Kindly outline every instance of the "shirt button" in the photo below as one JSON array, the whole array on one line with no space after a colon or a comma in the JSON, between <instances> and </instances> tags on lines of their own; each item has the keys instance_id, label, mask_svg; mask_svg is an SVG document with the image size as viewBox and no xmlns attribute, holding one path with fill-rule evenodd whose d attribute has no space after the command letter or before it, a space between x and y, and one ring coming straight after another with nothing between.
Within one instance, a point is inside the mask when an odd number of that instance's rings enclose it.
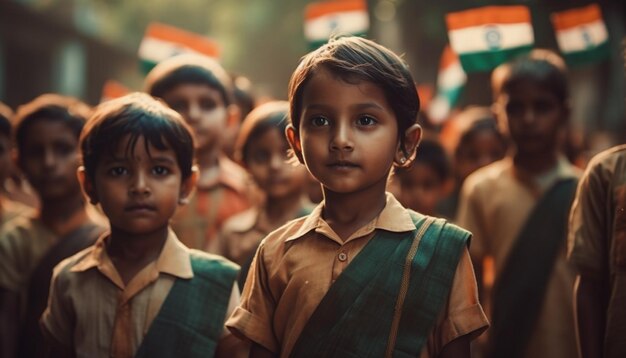
<instances>
[{"instance_id":1,"label":"shirt button","mask_svg":"<svg viewBox=\"0 0 626 358\"><path fill-rule=\"evenodd\" d=\"M343 262L347 260L347 254L344 252L340 252L342 253L339 253L338 257L339 261Z\"/></svg>"}]
</instances>

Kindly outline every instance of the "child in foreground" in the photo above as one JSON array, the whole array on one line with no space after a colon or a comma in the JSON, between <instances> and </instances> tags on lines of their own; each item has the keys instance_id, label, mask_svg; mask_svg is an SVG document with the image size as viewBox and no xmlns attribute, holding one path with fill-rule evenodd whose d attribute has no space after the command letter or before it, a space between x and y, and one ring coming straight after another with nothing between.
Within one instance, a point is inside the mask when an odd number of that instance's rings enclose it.
<instances>
[{"instance_id":1,"label":"child in foreground","mask_svg":"<svg viewBox=\"0 0 626 358\"><path fill-rule=\"evenodd\" d=\"M198 174L192 169L193 153L193 139L189 128L178 114L145 94L133 94L104 103L90 119L81 136L81 147L84 165L79 172L83 188L93 204L100 204L110 223L110 233L104 235L91 247L65 260L55 268L48 306L42 317L42 328L51 345L53 357L168 357L179 356L190 357L237 356L238 341L224 330L224 319L238 301L238 290L235 283L238 267L220 257L189 249L180 242L169 226L170 220L179 204L183 203L193 188Z\"/></svg>"},{"instance_id":2,"label":"child in foreground","mask_svg":"<svg viewBox=\"0 0 626 358\"><path fill-rule=\"evenodd\" d=\"M292 221L267 236L258 249L243 291L242 302L226 323L235 334L253 342L251 357L335 357L358 356L384 357L399 354L426 357L463 357L469 355L469 343L489 325L478 301L476 285L467 248L470 233L440 219L425 216L404 208L385 189L392 166L407 167L412 161L422 130L416 123L419 101L414 82L404 62L389 50L371 41L356 37L346 37L334 40L304 57L291 79L289 87L290 121L286 134L296 157L323 186L324 200L308 216Z\"/></svg>"}]
</instances>

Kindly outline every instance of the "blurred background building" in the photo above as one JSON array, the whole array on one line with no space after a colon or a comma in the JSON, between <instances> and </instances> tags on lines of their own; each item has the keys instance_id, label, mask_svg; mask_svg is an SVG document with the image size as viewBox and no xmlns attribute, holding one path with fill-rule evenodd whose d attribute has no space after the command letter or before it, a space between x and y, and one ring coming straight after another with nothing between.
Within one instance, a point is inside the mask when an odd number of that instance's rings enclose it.
<instances>
[{"instance_id":1,"label":"blurred background building","mask_svg":"<svg viewBox=\"0 0 626 358\"><path fill-rule=\"evenodd\" d=\"M258 96L285 99L288 80L300 57L310 50L303 34L303 13L308 1L300 0L176 0L127 1L121 0L0 0L0 100L14 108L45 92L57 92L79 97L91 104L100 102L103 84L109 79L117 80L132 90L140 90L143 77L137 56L138 47L148 23L158 21L207 36L217 41L221 49L220 60L228 70L249 77ZM523 4L531 10L535 35L535 47L557 49L556 41L549 16L552 12L589 4L593 1L573 0L528 0L524 1L486 0L369 0L370 28L369 37L404 55L419 85L434 86L441 52L447 41L445 14L477 6ZM573 123L584 132L609 133L625 142L626 124L624 113L624 48L626 44L624 33L624 0L598 0L609 32L611 53L609 59L601 63L570 69L573 97ZM459 104L462 107L469 104L488 105L491 100L488 84L489 73L470 74Z\"/></svg>"}]
</instances>

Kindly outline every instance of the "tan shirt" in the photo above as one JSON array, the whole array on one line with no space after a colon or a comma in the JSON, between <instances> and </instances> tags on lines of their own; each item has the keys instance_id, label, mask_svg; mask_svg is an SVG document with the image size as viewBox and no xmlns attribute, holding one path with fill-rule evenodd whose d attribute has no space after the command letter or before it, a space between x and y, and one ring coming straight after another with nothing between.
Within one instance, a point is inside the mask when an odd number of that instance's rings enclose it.
<instances>
[{"instance_id":1,"label":"tan shirt","mask_svg":"<svg viewBox=\"0 0 626 358\"><path fill-rule=\"evenodd\" d=\"M59 240L58 236L51 231L37 218L27 217L12 220L0 233L0 287L16 292L24 293L24 291L32 273L48 250Z\"/></svg>"},{"instance_id":2,"label":"tan shirt","mask_svg":"<svg viewBox=\"0 0 626 358\"><path fill-rule=\"evenodd\" d=\"M316 207L310 215L290 222L265 238L258 250L243 292L241 304L226 323L228 328L275 353L279 353L281 357L288 357L308 320L332 284L374 235L375 231L381 229L396 232L406 232L415 228L410 215L391 194L387 194L387 203L379 216L347 238L344 243L322 217L323 203ZM445 344L462 335L481 332L488 324L477 297L476 282L468 253L464 252L458 265L448 301L420 357L436 356Z\"/></svg>"},{"instance_id":3,"label":"tan shirt","mask_svg":"<svg viewBox=\"0 0 626 358\"><path fill-rule=\"evenodd\" d=\"M176 279L188 279L193 277L190 259L190 250L179 241L171 230L159 257L145 267L125 285L106 251L107 234L103 235L93 246L63 261L55 268L51 284L49 304L41 319L43 329L60 343L73 349L78 357L133 357ZM239 291L235 282L227 311L227 317L233 311L239 300Z\"/></svg>"},{"instance_id":4,"label":"tan shirt","mask_svg":"<svg viewBox=\"0 0 626 358\"><path fill-rule=\"evenodd\" d=\"M4 227L8 223L13 220L17 218L24 217L29 217L33 216L37 211L33 208L16 201L11 200L0 196L0 229Z\"/></svg>"},{"instance_id":5,"label":"tan shirt","mask_svg":"<svg viewBox=\"0 0 626 358\"><path fill-rule=\"evenodd\" d=\"M470 252L475 262L482 262L487 255L494 259L495 278L502 269L510 250L529 215L543 194L560 179L570 178L579 176L579 171L563 158L559 158L557 165L551 170L541 176L533 177L515 168L511 158L506 158L479 169L467 178L462 189L457 216L457 223L473 233ZM572 296L574 277L573 269L566 260L565 244L561 253L557 258L554 269L547 286L545 299L536 328L533 333L525 357L541 357L577 357L575 338ZM482 303L491 308L490 287L486 287L486 295Z\"/></svg>"}]
</instances>

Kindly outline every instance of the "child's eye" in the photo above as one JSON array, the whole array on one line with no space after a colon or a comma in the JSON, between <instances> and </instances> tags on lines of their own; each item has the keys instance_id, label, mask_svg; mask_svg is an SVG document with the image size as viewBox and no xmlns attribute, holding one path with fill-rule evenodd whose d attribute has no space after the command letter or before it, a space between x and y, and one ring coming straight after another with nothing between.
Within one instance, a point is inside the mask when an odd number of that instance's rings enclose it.
<instances>
[{"instance_id":1,"label":"child's eye","mask_svg":"<svg viewBox=\"0 0 626 358\"><path fill-rule=\"evenodd\" d=\"M318 127L325 126L329 124L329 120L326 118L322 116L316 116L311 119L311 124Z\"/></svg>"},{"instance_id":2,"label":"child's eye","mask_svg":"<svg viewBox=\"0 0 626 358\"><path fill-rule=\"evenodd\" d=\"M159 176L161 176L166 175L170 173L170 171L168 168L161 166L155 166L153 169L153 173Z\"/></svg>"},{"instance_id":3,"label":"child's eye","mask_svg":"<svg viewBox=\"0 0 626 358\"><path fill-rule=\"evenodd\" d=\"M114 168L110 168L108 171L109 174L115 177L124 175L128 174L128 170L126 168L122 167L112 167Z\"/></svg>"},{"instance_id":4,"label":"child's eye","mask_svg":"<svg viewBox=\"0 0 626 358\"><path fill-rule=\"evenodd\" d=\"M374 117L367 115L366 115L359 117L359 119L357 121L358 124L364 126L369 126L373 125L377 123L377 121Z\"/></svg>"}]
</instances>

